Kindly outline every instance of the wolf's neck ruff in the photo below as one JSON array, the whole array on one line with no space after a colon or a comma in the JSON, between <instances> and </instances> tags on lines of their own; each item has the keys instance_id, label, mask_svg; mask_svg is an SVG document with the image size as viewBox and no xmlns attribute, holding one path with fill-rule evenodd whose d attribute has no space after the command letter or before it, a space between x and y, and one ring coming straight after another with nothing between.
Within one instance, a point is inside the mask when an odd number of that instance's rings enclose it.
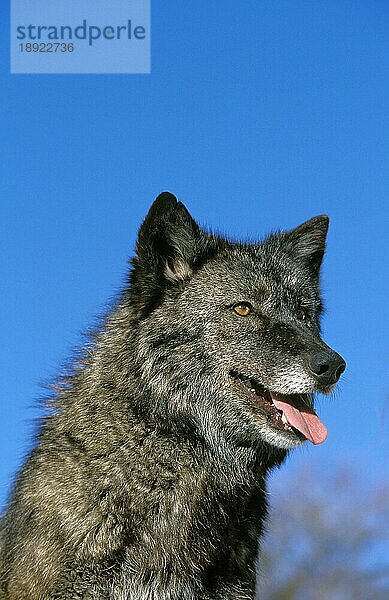
<instances>
[{"instance_id":1,"label":"wolf's neck ruff","mask_svg":"<svg viewBox=\"0 0 389 600\"><path fill-rule=\"evenodd\" d=\"M319 333L320 300L318 284L328 222L325 216L316 217L291 231L275 234L256 244L235 243L202 230L181 203L167 192L157 197L140 229L128 286L74 368L56 385L50 414L43 419L37 445L29 457L17 481L9 507L0 525L0 598L6 600L72 600L79 598L138 600L246 600L255 596L255 568L259 541L267 511L265 483L268 470L281 463L289 450L309 440L315 444L324 442L326 430L313 409L313 392L330 392L344 368L344 361L321 340Z\"/></svg>"}]
</instances>

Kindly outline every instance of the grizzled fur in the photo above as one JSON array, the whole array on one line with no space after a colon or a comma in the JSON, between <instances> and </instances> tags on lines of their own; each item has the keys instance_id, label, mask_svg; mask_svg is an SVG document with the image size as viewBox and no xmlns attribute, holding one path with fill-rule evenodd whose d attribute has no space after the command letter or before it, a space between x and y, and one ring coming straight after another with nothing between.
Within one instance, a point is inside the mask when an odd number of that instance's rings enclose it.
<instances>
[{"instance_id":1,"label":"grizzled fur","mask_svg":"<svg viewBox=\"0 0 389 600\"><path fill-rule=\"evenodd\" d=\"M290 232L274 234L259 244L234 243L201 230L181 203L165 192L154 202L140 230L128 286L70 374L56 384L52 411L42 422L36 446L19 475L1 527L0 592L1 600L241 600L254 598L258 544L266 515L266 474L283 461L289 449L303 442L296 436L279 434L267 425L266 416L243 395L231 374L239 371L282 393L323 391L306 366L306 358L315 351L328 348L319 337L320 302L318 280L328 222L327 217L316 217ZM248 318L235 314L231 307L242 301L250 302L255 310Z\"/></svg>"}]
</instances>

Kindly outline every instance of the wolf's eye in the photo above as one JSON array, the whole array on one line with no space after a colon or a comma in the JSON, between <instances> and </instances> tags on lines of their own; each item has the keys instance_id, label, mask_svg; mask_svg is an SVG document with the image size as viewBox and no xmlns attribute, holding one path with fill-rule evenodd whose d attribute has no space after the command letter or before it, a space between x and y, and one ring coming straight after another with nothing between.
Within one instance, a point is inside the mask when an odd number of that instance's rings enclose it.
<instances>
[{"instance_id":1,"label":"wolf's eye","mask_svg":"<svg viewBox=\"0 0 389 600\"><path fill-rule=\"evenodd\" d=\"M248 315L252 312L253 308L251 304L247 302L241 302L233 306L233 309L235 313L241 316L246 316Z\"/></svg>"}]
</instances>

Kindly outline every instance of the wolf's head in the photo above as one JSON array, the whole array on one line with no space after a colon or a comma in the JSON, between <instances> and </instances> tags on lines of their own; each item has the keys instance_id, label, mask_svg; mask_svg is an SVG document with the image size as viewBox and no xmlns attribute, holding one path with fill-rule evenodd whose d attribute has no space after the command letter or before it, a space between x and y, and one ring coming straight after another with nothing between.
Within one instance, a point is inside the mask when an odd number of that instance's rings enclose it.
<instances>
[{"instance_id":1,"label":"wolf's head","mask_svg":"<svg viewBox=\"0 0 389 600\"><path fill-rule=\"evenodd\" d=\"M140 229L131 277L130 302L136 314L139 366L150 410L158 419L172 419L189 415L210 437L215 430L220 435L286 449L295 447L308 439L316 444L325 440L326 430L313 409L313 392L331 392L345 367L345 361L323 342L319 333L319 320L322 307L319 292L319 272L324 252L328 221L327 216L317 216L291 231L274 234L258 244L235 243L203 231L192 218L182 203L169 193L163 193L156 199Z\"/></svg>"}]
</instances>

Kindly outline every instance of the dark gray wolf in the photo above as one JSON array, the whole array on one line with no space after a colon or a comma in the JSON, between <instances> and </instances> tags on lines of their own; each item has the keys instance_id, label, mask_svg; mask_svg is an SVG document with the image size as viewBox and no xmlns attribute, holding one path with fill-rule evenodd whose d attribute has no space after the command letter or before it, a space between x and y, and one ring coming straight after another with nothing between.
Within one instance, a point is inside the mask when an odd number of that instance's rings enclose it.
<instances>
[{"instance_id":1,"label":"dark gray wolf","mask_svg":"<svg viewBox=\"0 0 389 600\"><path fill-rule=\"evenodd\" d=\"M330 392L346 366L342 358L322 341L319 334L320 299L318 285L328 223L327 216L317 216L289 232L276 233L257 244L235 243L202 230L181 203L167 192L157 197L140 229L128 284L115 306L72 369L56 384L52 399L52 411L43 419L37 442L17 480L1 528L1 598L9 600L83 599L88 600L247 600L255 597L255 578L258 547L266 515L266 476L270 469L282 463L288 451L309 440L315 444L323 442L327 431L313 410L313 391Z\"/></svg>"}]
</instances>

